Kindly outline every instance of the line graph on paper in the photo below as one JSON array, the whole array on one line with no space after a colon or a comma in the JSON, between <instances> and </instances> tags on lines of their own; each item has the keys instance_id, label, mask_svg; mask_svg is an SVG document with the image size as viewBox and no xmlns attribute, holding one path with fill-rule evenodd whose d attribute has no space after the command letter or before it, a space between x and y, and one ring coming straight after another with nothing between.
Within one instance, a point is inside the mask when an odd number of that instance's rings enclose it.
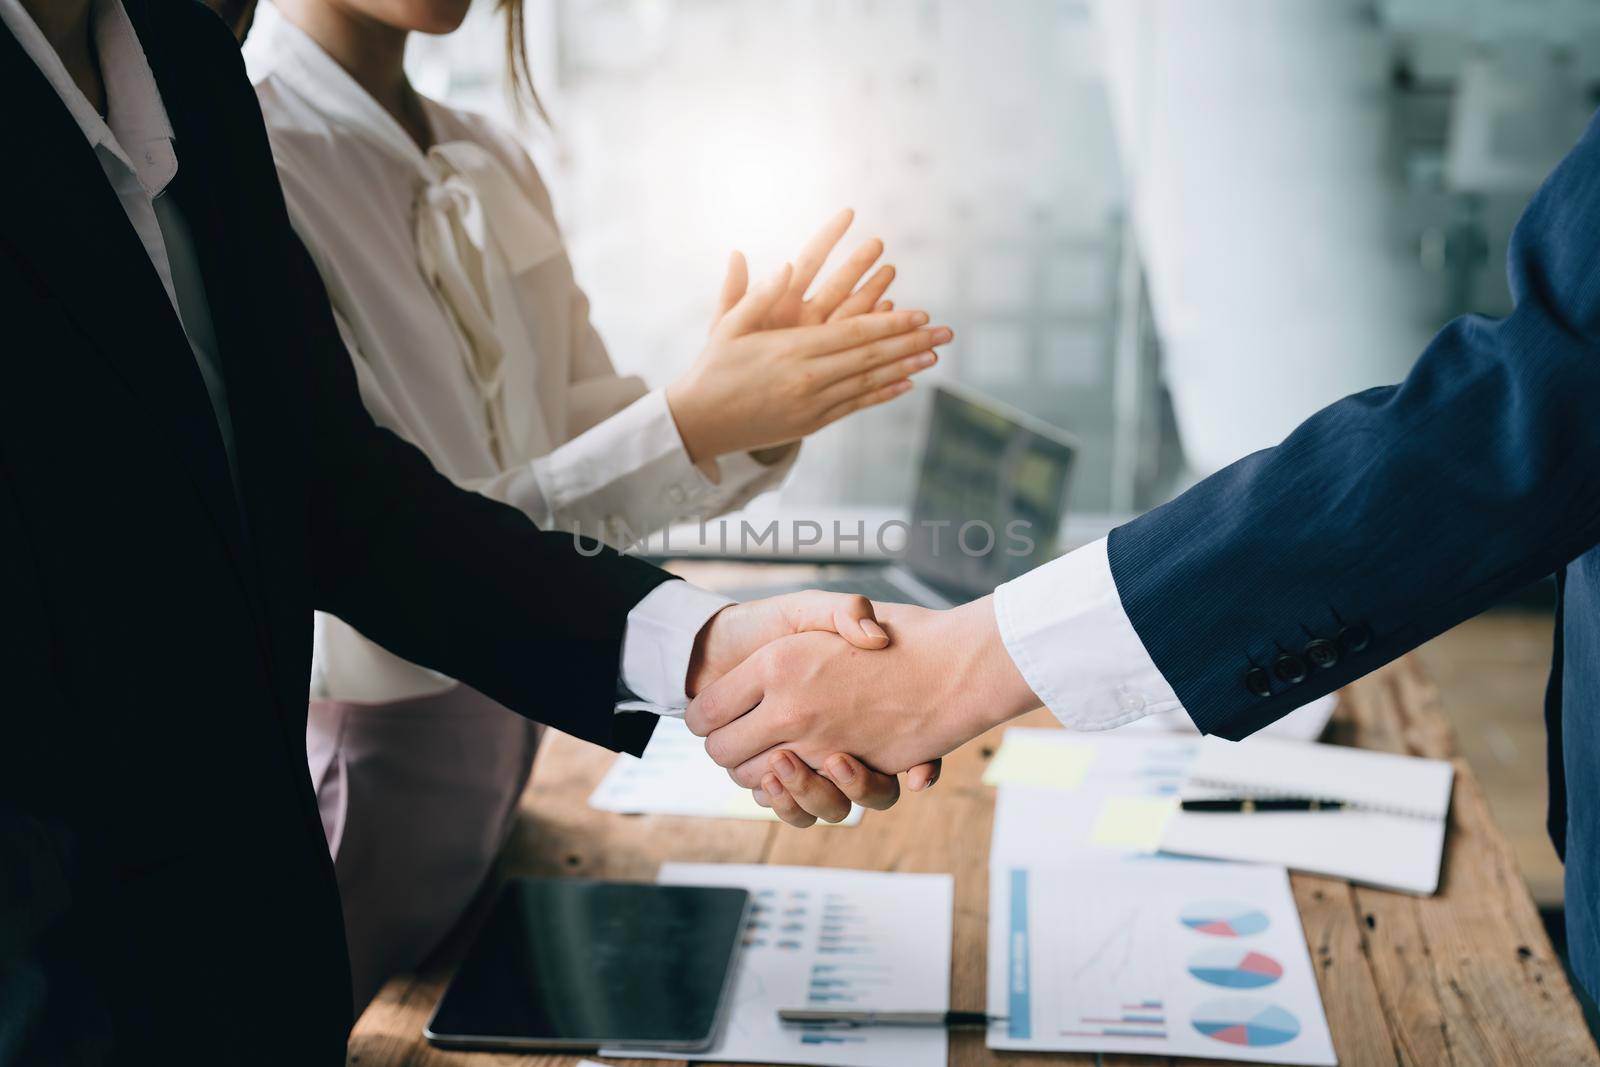
<instances>
[{"instance_id":1,"label":"line graph on paper","mask_svg":"<svg viewBox=\"0 0 1600 1067\"><path fill-rule=\"evenodd\" d=\"M1108 1037L1163 1040L1168 1036L1165 990L1167 983L1166 937L1153 926L1147 907L1110 900L1082 901L1079 905L1094 913L1073 916L1073 950L1059 957L1060 1035L1068 1037Z\"/></svg>"}]
</instances>

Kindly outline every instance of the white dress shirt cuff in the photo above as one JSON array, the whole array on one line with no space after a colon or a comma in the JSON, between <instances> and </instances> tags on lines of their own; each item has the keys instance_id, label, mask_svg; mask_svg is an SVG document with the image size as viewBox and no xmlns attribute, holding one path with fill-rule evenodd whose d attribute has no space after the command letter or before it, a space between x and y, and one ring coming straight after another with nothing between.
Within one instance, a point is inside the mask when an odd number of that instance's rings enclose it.
<instances>
[{"instance_id":1,"label":"white dress shirt cuff","mask_svg":"<svg viewBox=\"0 0 1600 1067\"><path fill-rule=\"evenodd\" d=\"M618 711L647 711L680 717L689 700L686 691L689 664L695 640L711 617L734 601L677 579L659 585L631 608L626 621L622 650L621 679L623 687L637 699L619 702Z\"/></svg>"},{"instance_id":2,"label":"white dress shirt cuff","mask_svg":"<svg viewBox=\"0 0 1600 1067\"><path fill-rule=\"evenodd\" d=\"M590 525L598 520L604 526L606 541L625 545L669 521L683 520L697 512L709 483L688 459L662 390L653 390L531 465L553 524L560 526L576 520L587 534L597 532Z\"/></svg>"},{"instance_id":3,"label":"white dress shirt cuff","mask_svg":"<svg viewBox=\"0 0 1600 1067\"><path fill-rule=\"evenodd\" d=\"M793 466L799 452L799 442L786 446L771 463L764 463L749 452L737 452L718 457L716 461L720 475L719 485L729 492L753 485L770 486L780 481Z\"/></svg>"},{"instance_id":4,"label":"white dress shirt cuff","mask_svg":"<svg viewBox=\"0 0 1600 1067\"><path fill-rule=\"evenodd\" d=\"M1011 658L1035 694L1068 729L1101 730L1119 726L1148 715L1182 710L1182 704L1150 657L1123 608L1110 568L1105 539L1101 539L998 587L993 598L998 629Z\"/></svg>"}]
</instances>

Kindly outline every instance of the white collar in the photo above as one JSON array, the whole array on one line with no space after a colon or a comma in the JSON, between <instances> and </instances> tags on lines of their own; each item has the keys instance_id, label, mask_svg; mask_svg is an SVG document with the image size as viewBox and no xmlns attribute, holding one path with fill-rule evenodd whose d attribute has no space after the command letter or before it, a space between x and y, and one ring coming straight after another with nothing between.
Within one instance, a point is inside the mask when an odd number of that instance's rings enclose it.
<instances>
[{"instance_id":1,"label":"white collar","mask_svg":"<svg viewBox=\"0 0 1600 1067\"><path fill-rule=\"evenodd\" d=\"M177 167L172 128L144 49L120 0L93 0L89 11L107 104L107 115L102 117L83 94L44 35L18 0L0 0L0 17L55 90L93 148L104 148L137 177L146 194L153 198L161 193L175 176Z\"/></svg>"},{"instance_id":2,"label":"white collar","mask_svg":"<svg viewBox=\"0 0 1600 1067\"><path fill-rule=\"evenodd\" d=\"M382 146L405 161L419 167L425 167L425 155L404 129L351 75L312 38L282 14L270 0L261 0L244 47L246 67L252 83L258 84L271 74L284 79L293 90L309 99L324 117Z\"/></svg>"}]
</instances>

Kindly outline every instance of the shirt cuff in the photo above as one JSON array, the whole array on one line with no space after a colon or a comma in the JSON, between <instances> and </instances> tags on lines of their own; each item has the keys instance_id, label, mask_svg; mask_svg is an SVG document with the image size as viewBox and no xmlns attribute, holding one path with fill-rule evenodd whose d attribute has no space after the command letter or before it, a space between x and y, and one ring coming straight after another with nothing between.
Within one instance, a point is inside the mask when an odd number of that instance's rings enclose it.
<instances>
[{"instance_id":1,"label":"shirt cuff","mask_svg":"<svg viewBox=\"0 0 1600 1067\"><path fill-rule=\"evenodd\" d=\"M696 638L713 615L735 601L675 579L659 585L635 605L628 614L623 637L621 673L622 686L636 699L619 702L617 711L645 710L680 717L689 700L686 691L688 667Z\"/></svg>"},{"instance_id":2,"label":"shirt cuff","mask_svg":"<svg viewBox=\"0 0 1600 1067\"><path fill-rule=\"evenodd\" d=\"M1034 693L1045 703L1065 728L1103 731L1149 715L1182 710L1181 702L1154 663L1125 612L1110 569L1106 539L1101 539L1000 586L993 595L997 626L1009 654Z\"/></svg>"},{"instance_id":3,"label":"shirt cuff","mask_svg":"<svg viewBox=\"0 0 1600 1067\"><path fill-rule=\"evenodd\" d=\"M799 443L795 442L783 448L772 462L762 462L749 452L737 452L718 457L716 461L720 473L719 486L733 490L755 483L774 483L782 479L793 466L800 449Z\"/></svg>"},{"instance_id":4,"label":"shirt cuff","mask_svg":"<svg viewBox=\"0 0 1600 1067\"><path fill-rule=\"evenodd\" d=\"M531 463L550 514L583 520L598 517L601 538L613 543L628 543L667 523L686 520L700 511L703 499L714 487L688 458L662 389L651 391L578 437ZM595 533L584 523L584 532Z\"/></svg>"}]
</instances>

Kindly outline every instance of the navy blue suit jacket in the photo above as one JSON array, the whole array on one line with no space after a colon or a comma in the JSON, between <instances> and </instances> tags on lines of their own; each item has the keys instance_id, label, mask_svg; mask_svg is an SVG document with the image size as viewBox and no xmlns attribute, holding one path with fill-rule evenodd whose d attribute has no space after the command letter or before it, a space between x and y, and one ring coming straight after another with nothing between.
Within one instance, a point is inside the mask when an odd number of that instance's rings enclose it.
<instances>
[{"instance_id":1,"label":"navy blue suit jacket","mask_svg":"<svg viewBox=\"0 0 1600 1067\"><path fill-rule=\"evenodd\" d=\"M1109 541L1110 565L1125 609L1149 652L1201 731L1236 739L1380 666L1537 579L1556 573L1564 592L1546 712L1551 731L1551 832L1567 863L1566 904L1574 966L1590 993L1600 992L1600 797L1593 783L1600 774L1600 499L1600 124L1599 116L1529 204L1510 241L1509 274L1515 310L1501 321L1467 315L1442 328L1402 383L1356 394L1317 412L1278 446L1242 459L1166 505L1113 532Z\"/></svg>"}]
</instances>

